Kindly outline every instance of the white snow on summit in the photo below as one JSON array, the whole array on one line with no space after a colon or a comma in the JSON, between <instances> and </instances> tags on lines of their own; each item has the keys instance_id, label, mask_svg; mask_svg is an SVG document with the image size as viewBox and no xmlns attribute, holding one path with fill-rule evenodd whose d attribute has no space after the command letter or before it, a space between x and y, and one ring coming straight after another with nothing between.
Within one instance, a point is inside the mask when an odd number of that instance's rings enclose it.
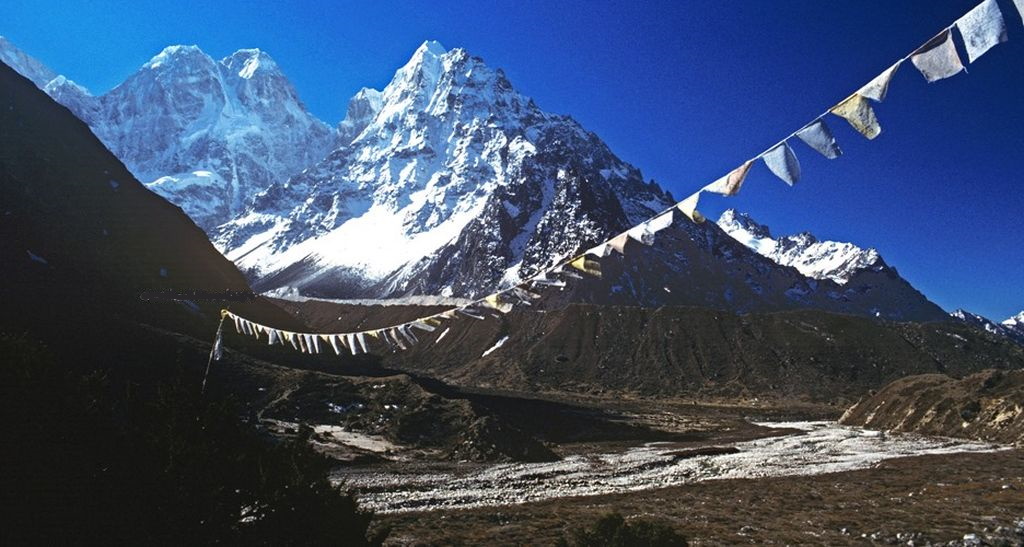
<instances>
[{"instance_id":1,"label":"white snow on summit","mask_svg":"<svg viewBox=\"0 0 1024 547\"><path fill-rule=\"evenodd\" d=\"M1006 328L1017 333L1024 338L1024 311L1021 311L1020 313L1003 321L1001 325Z\"/></svg>"},{"instance_id":2,"label":"white snow on summit","mask_svg":"<svg viewBox=\"0 0 1024 547\"><path fill-rule=\"evenodd\" d=\"M284 285L313 289L319 296L380 297L417 293L466 296L502 283L513 283L541 266L617 230L622 230L671 205L670 196L652 183L645 182L638 170L616 158L601 140L567 116L548 114L514 90L502 71L491 68L462 49L445 50L437 41L424 42L382 91L363 89L350 101L346 118L339 126L340 146L316 165L259 193L245 212L213 233L216 245L267 290Z\"/></svg>"},{"instance_id":3,"label":"white snow on summit","mask_svg":"<svg viewBox=\"0 0 1024 547\"><path fill-rule=\"evenodd\" d=\"M255 194L275 182L283 181L323 158L337 143L337 132L306 111L293 87L270 56L259 49L242 49L216 62L195 45L175 45L164 48L124 82L103 95L94 97L84 88L60 76L0 37L0 59L27 78L89 125L98 138L148 187L182 208L197 224L208 230L235 217Z\"/></svg>"},{"instance_id":4,"label":"white snow on summit","mask_svg":"<svg viewBox=\"0 0 1024 547\"><path fill-rule=\"evenodd\" d=\"M885 266L876 250L872 248L864 249L848 242L820 241L808 232L776 238L773 237L768 227L758 223L747 214L728 209L721 216L717 222L718 226L735 239L756 252L782 265L794 267L804 275L817 279L829 279L845 285L856 272L866 269L879 269Z\"/></svg>"}]
</instances>

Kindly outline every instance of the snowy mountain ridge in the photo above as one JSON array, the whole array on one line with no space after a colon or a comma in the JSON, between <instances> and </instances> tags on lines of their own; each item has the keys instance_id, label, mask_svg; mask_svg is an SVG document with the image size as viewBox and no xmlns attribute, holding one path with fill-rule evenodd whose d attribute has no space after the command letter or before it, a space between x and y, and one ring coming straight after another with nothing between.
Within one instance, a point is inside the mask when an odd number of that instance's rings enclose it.
<instances>
[{"instance_id":1,"label":"snowy mountain ridge","mask_svg":"<svg viewBox=\"0 0 1024 547\"><path fill-rule=\"evenodd\" d=\"M214 242L265 288L295 286L322 296L370 297L399 296L412 293L468 296L516 281L606 235L626 229L672 204L673 198L656 185L644 181L638 169L618 160L601 140L567 116L548 114L514 90L501 69L494 70L462 49L445 50L438 42L426 41L381 92L363 90L352 99L341 131L352 139L312 168L259 194L241 217L216 229Z\"/></svg>"},{"instance_id":2,"label":"snowy mountain ridge","mask_svg":"<svg viewBox=\"0 0 1024 547\"><path fill-rule=\"evenodd\" d=\"M959 309L949 314L954 318L968 324L996 335L1014 340L1023 345L1024 345L1024 310L1019 314L1004 321L998 324L984 317L962 309Z\"/></svg>"},{"instance_id":3,"label":"snowy mountain ridge","mask_svg":"<svg viewBox=\"0 0 1024 547\"><path fill-rule=\"evenodd\" d=\"M206 231L238 214L249 198L275 181L284 180L322 158L337 142L337 132L310 114L272 57L257 49L241 49L217 62L195 46L176 45L165 48L122 83L106 93L96 97L67 78L59 76L0 37L0 58L86 122L97 136L149 188L179 206Z\"/></svg>"},{"instance_id":4,"label":"snowy mountain ridge","mask_svg":"<svg viewBox=\"0 0 1024 547\"><path fill-rule=\"evenodd\" d=\"M1001 324L1009 328L1018 329L1024 330L1024 311L1021 311L1020 313L1003 321Z\"/></svg>"},{"instance_id":5,"label":"snowy mountain ridge","mask_svg":"<svg viewBox=\"0 0 1024 547\"><path fill-rule=\"evenodd\" d=\"M879 271L887 266L874 248L864 249L851 243L831 241L820 241L810 232L774 238L767 226L758 223L748 214L728 209L720 217L717 223L725 232L749 248L781 265L792 266L806 276L817 279L830 279L841 285L846 284L856 272L868 269Z\"/></svg>"}]
</instances>

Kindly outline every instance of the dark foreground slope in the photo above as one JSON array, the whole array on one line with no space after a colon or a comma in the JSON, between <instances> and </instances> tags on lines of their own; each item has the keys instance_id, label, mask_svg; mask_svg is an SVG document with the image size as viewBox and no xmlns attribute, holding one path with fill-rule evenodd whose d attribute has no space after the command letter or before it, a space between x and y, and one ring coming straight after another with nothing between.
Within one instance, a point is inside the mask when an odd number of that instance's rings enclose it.
<instances>
[{"instance_id":1,"label":"dark foreground slope","mask_svg":"<svg viewBox=\"0 0 1024 547\"><path fill-rule=\"evenodd\" d=\"M987 370L959 380L943 374L920 375L900 379L888 385L870 397L866 397L848 410L841 419L841 423L877 429L918 432L923 434L975 438L1004 443L1024 444L1024 371Z\"/></svg>"},{"instance_id":2,"label":"dark foreground slope","mask_svg":"<svg viewBox=\"0 0 1024 547\"><path fill-rule=\"evenodd\" d=\"M16 545L47 544L321 544L329 542L365 544L370 515L358 512L355 502L327 482L327 462L304 443L272 440L239 417L245 411L230 397L199 394L199 377L206 350L190 351L148 325L160 325L209 337L218 318L219 302L143 302L139 295L145 291L249 291L244 279L180 210L144 189L70 112L58 105L28 81L0 63L0 305L0 415L5 417L6 436L0 452L0 504L5 516L0 543ZM300 325L264 299L236 304L252 315L291 325Z\"/></svg>"},{"instance_id":3,"label":"dark foreground slope","mask_svg":"<svg viewBox=\"0 0 1024 547\"><path fill-rule=\"evenodd\" d=\"M703 308L667 307L657 309L583 305L576 304L550 311L515 311L496 320L459 319L424 337L411 351L385 355L386 365L436 377L459 385L548 392L625 393L738 400L756 398L801 399L849 405L870 390L907 375L940 372L960 377L988 368L1018 369L1024 367L1024 349L978 330L954 322L902 323L811 310L740 315ZM351 328L370 328L403 321L437 310L406 306L353 306L322 302L278 303L322 331ZM450 327L441 344L432 342Z\"/></svg>"}]
</instances>

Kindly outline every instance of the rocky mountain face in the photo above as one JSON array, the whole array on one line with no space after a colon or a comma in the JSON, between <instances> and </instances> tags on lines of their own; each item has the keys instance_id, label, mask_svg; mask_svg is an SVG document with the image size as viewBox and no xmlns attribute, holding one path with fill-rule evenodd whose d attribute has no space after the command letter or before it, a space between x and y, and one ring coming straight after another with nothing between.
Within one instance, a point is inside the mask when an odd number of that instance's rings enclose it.
<instances>
[{"instance_id":1,"label":"rocky mountain face","mask_svg":"<svg viewBox=\"0 0 1024 547\"><path fill-rule=\"evenodd\" d=\"M598 260L602 274L599 278L586 276L569 284L563 291L548 295L544 303L553 306L576 302L654 307L669 305L697 306L741 313L802 309L812 309L904 321L940 321L949 319L947 314L904 280L891 268L875 269L871 268L855 271L843 285L830 279L817 279L806 276L793 267L781 265L754 252L727 234L714 223L694 224L684 217L679 216L670 228L659 232L653 245L647 246L635 240L627 242L624 256L616 253Z\"/></svg>"},{"instance_id":2,"label":"rocky mountain face","mask_svg":"<svg viewBox=\"0 0 1024 547\"><path fill-rule=\"evenodd\" d=\"M320 159L337 144L336 132L307 112L296 92L273 59L258 49L243 49L217 62L194 46L170 46L151 59L123 83L97 98L76 83L57 75L6 41L0 41L0 57L88 124L104 144L147 186L184 210L198 224L207 231L239 214L248 199L274 182L284 180Z\"/></svg>"},{"instance_id":3,"label":"rocky mountain face","mask_svg":"<svg viewBox=\"0 0 1024 547\"><path fill-rule=\"evenodd\" d=\"M1024 370L986 370L961 379L943 374L932 374L909 376L895 381L851 407L839 421L843 424L866 428L913 432L921 434L972 438L1007 444L1024 445Z\"/></svg>"},{"instance_id":4,"label":"rocky mountain face","mask_svg":"<svg viewBox=\"0 0 1024 547\"><path fill-rule=\"evenodd\" d=\"M264 289L293 285L308 294L353 297L379 297L409 294L476 295L516 281L602 237L630 227L672 204L672 197L655 184L644 181L639 170L619 160L600 139L567 116L545 113L531 100L515 91L501 70L494 70L462 49L447 51L435 42L425 42L380 93L365 89L353 99L341 130L352 142L333 151L325 160L285 182L275 184L257 196L245 213L215 231L215 243Z\"/></svg>"}]
</instances>

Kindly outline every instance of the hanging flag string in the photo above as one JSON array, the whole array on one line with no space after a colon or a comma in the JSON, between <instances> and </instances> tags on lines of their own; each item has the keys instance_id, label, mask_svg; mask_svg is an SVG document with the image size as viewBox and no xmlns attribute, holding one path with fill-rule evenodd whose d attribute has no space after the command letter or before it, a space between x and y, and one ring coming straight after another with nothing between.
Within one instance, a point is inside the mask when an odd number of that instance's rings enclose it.
<instances>
[{"instance_id":1,"label":"hanging flag string","mask_svg":"<svg viewBox=\"0 0 1024 547\"><path fill-rule=\"evenodd\" d=\"M231 318L238 333L259 338L265 334L268 344L290 345L296 351L319 354L329 346L337 356L347 351L353 355L370 352L373 346L381 346L391 351L405 350L420 341L416 331L432 333L444 322L463 317L481 320L493 315L506 313L519 306L530 306L531 301L540 297L539 291L550 288L563 289L571 279L581 279L584 275L601 277L601 265L595 258L608 257L615 251L623 255L630 240L652 246L656 233L674 224L675 210L696 224L706 221L697 208L701 192L711 192L729 196L738 194L751 166L761 159L776 176L791 185L799 180L801 173L799 161L788 142L797 138L829 159L839 158L841 151L825 119L830 113L842 118L868 139L876 138L882 131L869 101L881 103L885 98L892 78L901 65L909 59L929 83L966 71L952 40L952 30L956 26L964 40L970 64L994 46L1007 40L1005 21L995 0L985 0L973 9L838 103L738 167L679 202L659 212L647 220L588 249L581 254L564 259L511 287L495 292L466 304L403 323L368 330L336 333L304 333L282 330L253 322L224 309L206 371L207 376L212 361L220 358L223 322ZM1013 1L1024 18L1024 0ZM436 337L435 342L448 335L448 328ZM207 382L204 374L203 390Z\"/></svg>"}]
</instances>

